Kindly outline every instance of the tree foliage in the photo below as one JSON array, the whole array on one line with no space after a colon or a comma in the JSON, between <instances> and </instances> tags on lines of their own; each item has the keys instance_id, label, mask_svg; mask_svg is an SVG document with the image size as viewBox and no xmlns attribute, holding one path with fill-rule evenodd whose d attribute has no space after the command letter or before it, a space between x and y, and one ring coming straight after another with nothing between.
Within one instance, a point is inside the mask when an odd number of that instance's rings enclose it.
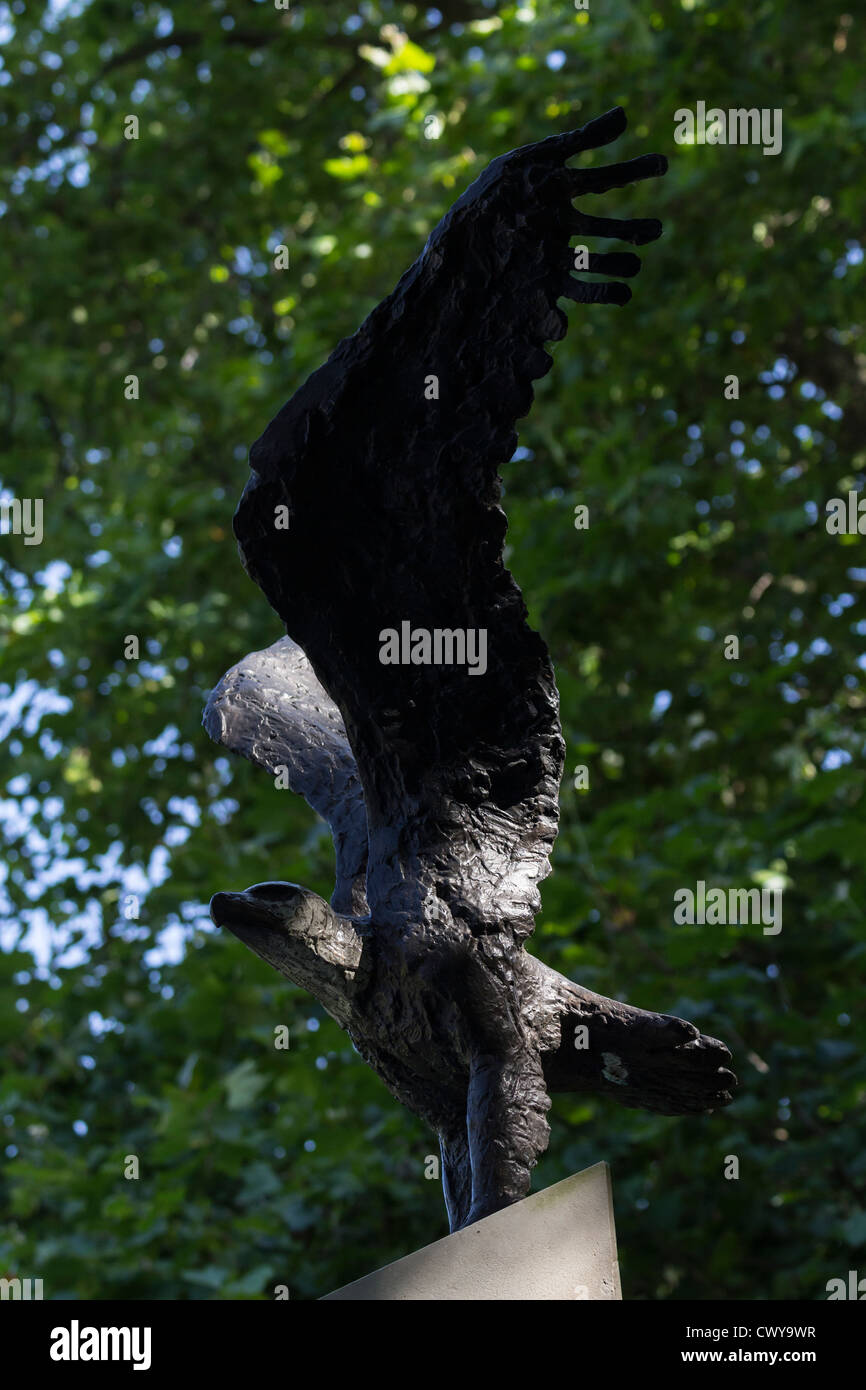
<instances>
[{"instance_id":1,"label":"tree foliage","mask_svg":"<svg viewBox=\"0 0 866 1390\"><path fill-rule=\"evenodd\" d=\"M393 285L453 199L495 155L623 104L631 125L612 158L660 150L672 157L667 179L605 195L603 213L663 217L627 308L577 307L504 476L510 563L556 664L569 757L558 840L533 950L584 985L644 1007L680 1013L731 1044L742 1085L731 1109L695 1122L658 1118L577 1097L557 1099L537 1187L604 1157L612 1164L625 1297L824 1298L825 1282L866 1260L863 1029L856 1016L864 954L864 537L827 533L825 502L864 488L862 20L810 1L602 3L390 3L67 2L1 9L3 496L44 500L43 543L0 536L5 835L0 1110L4 1146L2 1272L44 1278L46 1298L261 1298L283 1284L308 1299L445 1233L441 1186L424 1175L434 1139L396 1104L324 1013L208 922L209 894L276 876L330 893L333 854L323 825L260 771L222 756L198 723L207 691L238 657L279 637L281 628L237 563L229 518L247 475L246 450L278 407ZM785 883L783 931L673 924L673 893L702 879L717 887ZM784 150L673 143L674 112L697 104L783 110ZM724 659L727 636L739 636L739 660ZM726 1155L739 1157L739 1179L725 1179Z\"/></svg>"}]
</instances>

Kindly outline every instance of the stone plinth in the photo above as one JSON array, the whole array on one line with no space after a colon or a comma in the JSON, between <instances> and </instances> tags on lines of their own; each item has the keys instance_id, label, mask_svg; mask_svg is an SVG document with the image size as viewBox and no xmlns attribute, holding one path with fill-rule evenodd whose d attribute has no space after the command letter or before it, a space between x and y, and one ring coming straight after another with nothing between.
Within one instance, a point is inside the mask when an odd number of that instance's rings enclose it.
<instances>
[{"instance_id":1,"label":"stone plinth","mask_svg":"<svg viewBox=\"0 0 866 1390\"><path fill-rule=\"evenodd\" d=\"M621 1300L609 1166L602 1161L585 1170L325 1296L328 1300Z\"/></svg>"}]
</instances>

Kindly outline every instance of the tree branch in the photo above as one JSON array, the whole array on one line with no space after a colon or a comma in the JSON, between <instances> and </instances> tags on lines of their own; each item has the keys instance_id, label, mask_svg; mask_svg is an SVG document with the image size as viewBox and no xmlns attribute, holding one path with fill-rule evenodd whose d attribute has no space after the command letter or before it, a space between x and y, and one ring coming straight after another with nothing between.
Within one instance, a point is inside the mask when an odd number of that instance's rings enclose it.
<instances>
[{"instance_id":1,"label":"tree branch","mask_svg":"<svg viewBox=\"0 0 866 1390\"><path fill-rule=\"evenodd\" d=\"M168 34L141 40L108 60L100 70L99 76L103 77L111 71L172 47L177 47L183 50L199 45L207 37L202 31L178 30ZM281 30L277 28L271 31L239 30L220 31L214 36L227 45L255 48L267 46L280 36Z\"/></svg>"}]
</instances>

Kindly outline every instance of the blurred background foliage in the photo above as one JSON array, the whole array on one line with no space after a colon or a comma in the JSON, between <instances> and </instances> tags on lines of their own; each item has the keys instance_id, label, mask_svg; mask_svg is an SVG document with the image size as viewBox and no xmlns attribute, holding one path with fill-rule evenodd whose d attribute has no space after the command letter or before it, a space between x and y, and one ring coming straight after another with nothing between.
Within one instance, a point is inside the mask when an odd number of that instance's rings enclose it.
<instances>
[{"instance_id":1,"label":"blurred background foliage","mask_svg":"<svg viewBox=\"0 0 866 1390\"><path fill-rule=\"evenodd\" d=\"M198 722L209 687L244 653L277 639L279 624L238 564L230 523L252 441L299 384L390 289L452 201L493 156L624 104L631 126L607 160L659 149L672 157L667 179L605 195L591 210L664 218L626 310L578 306L504 476L510 563L557 664L568 753L560 832L533 950L582 984L645 1007L682 1014L731 1044L742 1085L730 1110L699 1120L662 1119L577 1097L557 1098L536 1188L602 1158L611 1163L626 1298L825 1298L825 1281L866 1265L863 1026L865 538L826 533L825 501L864 488L863 16L811 0L537 3L263 3L14 2L0 6L3 496L44 498L43 544L2 536L3 902L0 994L1 1274L43 1277L47 1298L204 1298L315 1297L446 1232L440 1184L423 1176L434 1138L398 1106L321 1009L209 924L209 894L279 876L330 894L331 842L311 811L253 767L221 756ZM673 890L701 879L717 887L785 883L783 932L672 925ZM784 150L673 144L674 111L697 104L783 109ZM740 636L740 660L722 657L725 635ZM140 637L141 660L123 659L127 635ZM576 505L590 507L590 529L574 529ZM275 246L290 247L290 268L274 269ZM739 1180L724 1179L726 1155L739 1157ZM127 1154L140 1160L138 1181L123 1178ZM739 376L739 400L724 399L728 374ZM572 785L579 764L589 767L589 791ZM289 1050L273 1047L278 1026L290 1028Z\"/></svg>"}]
</instances>

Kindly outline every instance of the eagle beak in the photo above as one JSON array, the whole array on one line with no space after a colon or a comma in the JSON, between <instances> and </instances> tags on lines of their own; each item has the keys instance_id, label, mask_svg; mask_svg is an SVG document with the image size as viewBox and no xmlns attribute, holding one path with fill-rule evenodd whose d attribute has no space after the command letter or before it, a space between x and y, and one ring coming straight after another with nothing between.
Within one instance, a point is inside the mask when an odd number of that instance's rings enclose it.
<instances>
[{"instance_id":1,"label":"eagle beak","mask_svg":"<svg viewBox=\"0 0 866 1390\"><path fill-rule=\"evenodd\" d=\"M236 893L228 892L219 892L212 897L210 903L210 913L212 921L219 927L227 927L231 930L242 929L247 926L255 928L279 928L280 920L267 903L258 901L245 892Z\"/></svg>"}]
</instances>

